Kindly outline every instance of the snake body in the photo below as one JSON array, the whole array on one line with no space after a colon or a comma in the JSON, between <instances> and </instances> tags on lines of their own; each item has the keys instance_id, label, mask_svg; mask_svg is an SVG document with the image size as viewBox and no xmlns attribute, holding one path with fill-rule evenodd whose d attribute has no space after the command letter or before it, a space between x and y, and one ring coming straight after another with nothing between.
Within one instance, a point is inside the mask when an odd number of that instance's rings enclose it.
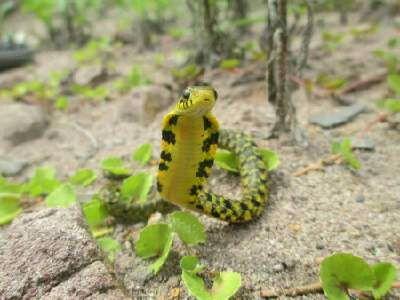
<instances>
[{"instance_id":1,"label":"snake body","mask_svg":"<svg viewBox=\"0 0 400 300\"><path fill-rule=\"evenodd\" d=\"M164 201L159 199L140 205L135 205L113 201L111 207L113 211L117 211L119 216L140 218L145 217L152 211L157 210L165 212L171 210L173 206L169 203L202 213L232 223L247 222L260 215L264 209L267 199L267 171L264 163L253 140L247 134L230 130L220 130L218 122L211 111L217 100L217 93L209 84L198 84L186 88L175 107L165 115L162 125L162 136L160 160L157 176L157 190ZM206 191L205 186L211 170L218 147L232 151L237 156L242 187L242 199L234 200Z\"/></svg>"}]
</instances>

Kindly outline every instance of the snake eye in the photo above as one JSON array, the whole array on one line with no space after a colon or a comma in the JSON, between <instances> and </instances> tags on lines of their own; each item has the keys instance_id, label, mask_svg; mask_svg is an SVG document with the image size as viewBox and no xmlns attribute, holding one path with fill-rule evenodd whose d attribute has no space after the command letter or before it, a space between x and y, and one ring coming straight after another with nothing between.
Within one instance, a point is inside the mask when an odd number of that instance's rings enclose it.
<instances>
[{"instance_id":1,"label":"snake eye","mask_svg":"<svg viewBox=\"0 0 400 300\"><path fill-rule=\"evenodd\" d=\"M190 96L190 90L189 89L185 89L185 90L182 95L182 98L186 100L188 100Z\"/></svg>"}]
</instances>

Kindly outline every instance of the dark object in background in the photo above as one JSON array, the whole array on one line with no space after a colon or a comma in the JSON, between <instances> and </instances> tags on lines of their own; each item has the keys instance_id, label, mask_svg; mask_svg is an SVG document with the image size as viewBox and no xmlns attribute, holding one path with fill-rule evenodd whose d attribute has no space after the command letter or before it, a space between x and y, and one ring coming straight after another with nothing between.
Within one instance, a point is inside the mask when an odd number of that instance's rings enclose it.
<instances>
[{"instance_id":1,"label":"dark object in background","mask_svg":"<svg viewBox=\"0 0 400 300\"><path fill-rule=\"evenodd\" d=\"M33 58L34 51L29 47L22 41L18 41L16 37L10 36L3 39L5 40L0 41L0 72L7 69L21 66L31 61Z\"/></svg>"}]
</instances>

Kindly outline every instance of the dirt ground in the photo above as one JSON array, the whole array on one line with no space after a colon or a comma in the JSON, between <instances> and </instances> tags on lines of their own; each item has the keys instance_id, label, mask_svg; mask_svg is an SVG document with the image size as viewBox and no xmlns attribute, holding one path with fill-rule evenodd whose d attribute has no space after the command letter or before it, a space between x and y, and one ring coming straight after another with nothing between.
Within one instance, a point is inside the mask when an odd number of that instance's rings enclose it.
<instances>
[{"instance_id":1,"label":"dirt ground","mask_svg":"<svg viewBox=\"0 0 400 300\"><path fill-rule=\"evenodd\" d=\"M350 94L352 99L367 106L367 110L346 125L324 130L307 122L312 114L331 110L339 105L328 97L309 96L302 88L291 95L298 111L298 118L308 137L308 147L298 146L286 136L276 139L266 139L274 121L273 108L267 103L265 82L253 82L231 86L243 73L226 71L207 71L204 80L212 82L220 96L214 111L223 128L239 129L252 134L260 146L271 148L279 154L281 165L270 175L270 196L266 210L258 220L245 225L233 226L202 216L208 235L207 243L196 250L203 263L213 270L232 270L242 273L243 285L237 299L259 299L260 289L293 287L318 281L319 264L324 257L338 251L346 251L365 258L368 262L389 261L400 267L400 132L383 123L375 125L366 134L375 144L375 151L355 151L362 164L361 171L355 172L342 165L334 165L297 177L293 176L294 172L329 155L332 139L360 133L378 113L375 102L385 96L387 89L385 82L360 92ZM5 154L30 161L30 166L20 177L27 178L35 167L44 164L54 166L61 177L66 177L81 167L99 168L100 159L113 154L128 157L136 146L148 141L154 145L154 157L157 158L160 140L160 119L167 110L162 111L147 125L121 118L121 111L134 95L133 91L122 98L94 105L86 104L68 113L54 112L51 116L51 123L43 137L5 150ZM383 64L371 54L374 49L385 47L388 37L399 35L391 25L380 24L377 32L363 40L352 39L331 53L321 50L320 30L315 33L311 48L310 61L303 77L312 79L322 72L357 79L371 76L385 70ZM179 278L179 253L184 253L184 247L176 242L169 261L158 276L148 278L142 273L146 264L135 258L129 242L121 240L124 250L117 258L115 265L116 276L134 298L151 299L161 295L167 299L174 287L182 288L182 299L188 297ZM47 51L39 54L33 66L1 74L1 80L25 80L35 76L44 77L52 70L63 69L71 64L71 51ZM171 81L164 69L148 64L149 57L122 47L116 67L122 70L127 63L144 62L145 71L150 73L155 85ZM228 196L240 195L239 179L214 168L210 183L214 190ZM115 236L120 239L129 231L136 237L140 225L128 227L118 225ZM324 299L324 295L306 295L295 299ZM347 30L326 19L326 28L334 26L340 31ZM257 72L263 69L253 64L244 67ZM400 299L400 291L395 291L389 299ZM93 142L86 133L95 139L96 149L92 154ZM95 185L89 193L93 192L99 187ZM85 129L85 134L76 127Z\"/></svg>"}]
</instances>

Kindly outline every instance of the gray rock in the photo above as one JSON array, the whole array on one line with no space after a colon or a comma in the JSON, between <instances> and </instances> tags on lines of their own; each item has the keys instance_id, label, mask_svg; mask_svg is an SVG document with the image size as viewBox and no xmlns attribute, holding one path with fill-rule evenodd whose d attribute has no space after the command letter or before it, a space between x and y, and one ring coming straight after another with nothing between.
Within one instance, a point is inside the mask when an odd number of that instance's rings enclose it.
<instances>
[{"instance_id":1,"label":"gray rock","mask_svg":"<svg viewBox=\"0 0 400 300\"><path fill-rule=\"evenodd\" d=\"M163 87L154 85L155 86L149 86L138 88L123 101L120 103L119 113L122 119L129 122L135 122L139 123L143 125L147 125L151 123L155 118L157 114L163 111L171 105L173 101L170 91Z\"/></svg>"},{"instance_id":2,"label":"gray rock","mask_svg":"<svg viewBox=\"0 0 400 300\"><path fill-rule=\"evenodd\" d=\"M1 299L27 299L45 297L49 299L59 298L64 299L68 298L76 299L97 294L105 294L109 291L117 291L111 276L107 274L105 266L100 260L100 252L97 246L86 229L80 210L76 206L68 209L47 209L23 215L15 220L0 236L0 259L1 263L0 274L0 291Z\"/></svg>"},{"instance_id":3,"label":"gray rock","mask_svg":"<svg viewBox=\"0 0 400 300\"><path fill-rule=\"evenodd\" d=\"M93 84L94 81L98 81L102 76L104 80L105 79L107 78L107 74L104 71L103 67L99 64L94 64L96 65L90 65L82 66L78 68L74 75L74 82L80 85L89 85Z\"/></svg>"},{"instance_id":4,"label":"gray rock","mask_svg":"<svg viewBox=\"0 0 400 300\"><path fill-rule=\"evenodd\" d=\"M24 168L28 166L28 162L27 161L19 160L0 155L0 175L6 176L15 176L19 174Z\"/></svg>"},{"instance_id":5,"label":"gray rock","mask_svg":"<svg viewBox=\"0 0 400 300\"><path fill-rule=\"evenodd\" d=\"M48 120L47 116L41 108L37 106L17 103L8 104L2 105L0 111L0 144L6 143L13 146L41 137L48 125Z\"/></svg>"},{"instance_id":6,"label":"gray rock","mask_svg":"<svg viewBox=\"0 0 400 300\"><path fill-rule=\"evenodd\" d=\"M352 105L339 107L339 108L332 112L315 114L309 118L309 122L320 126L324 128L329 128L337 126L348 122L352 120L356 116L361 113L366 109L365 105L357 103Z\"/></svg>"},{"instance_id":7,"label":"gray rock","mask_svg":"<svg viewBox=\"0 0 400 300\"><path fill-rule=\"evenodd\" d=\"M352 137L351 140L351 144L353 149L357 149L368 150L373 151L375 148L375 144L373 140L367 137L361 137L363 138L356 137Z\"/></svg>"},{"instance_id":8,"label":"gray rock","mask_svg":"<svg viewBox=\"0 0 400 300\"><path fill-rule=\"evenodd\" d=\"M117 289L117 285L108 272L106 266L101 262L97 261L82 270L76 273L67 280L52 288L50 292L40 298L43 300L60 299L86 299L89 297L93 299L97 299L101 298L108 299L122 299L126 298L122 292Z\"/></svg>"}]
</instances>

